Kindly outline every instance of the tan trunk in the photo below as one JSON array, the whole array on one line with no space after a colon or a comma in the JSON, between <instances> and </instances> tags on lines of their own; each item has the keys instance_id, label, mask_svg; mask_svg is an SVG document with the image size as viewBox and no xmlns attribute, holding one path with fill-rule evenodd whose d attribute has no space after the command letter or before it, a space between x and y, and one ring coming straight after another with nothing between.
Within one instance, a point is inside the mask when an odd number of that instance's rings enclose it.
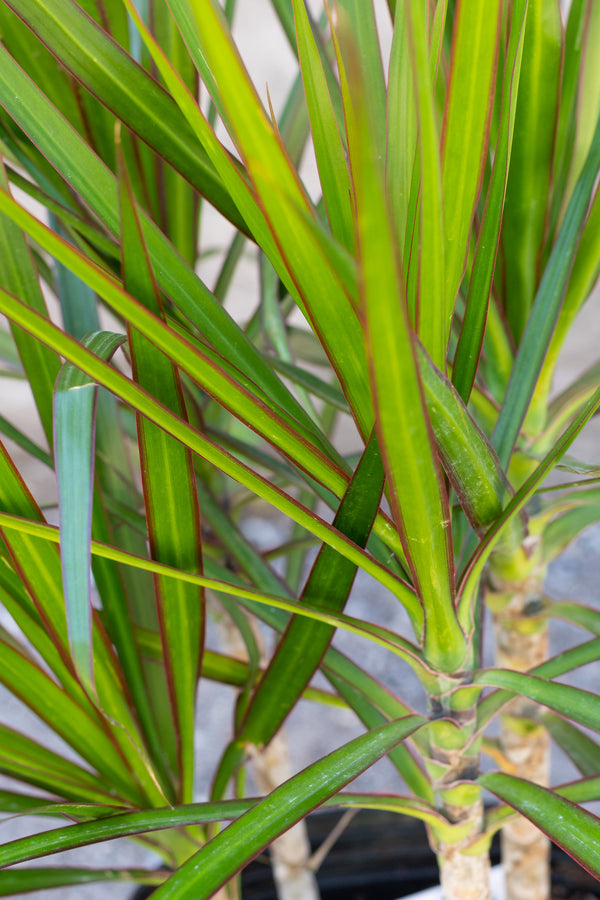
<instances>
[{"instance_id":1,"label":"tan trunk","mask_svg":"<svg viewBox=\"0 0 600 900\"><path fill-rule=\"evenodd\" d=\"M452 821L471 822L472 826L469 837L455 844L439 843L437 849L443 900L490 900L490 862L488 852L475 856L468 855L463 852L468 843L470 835L480 833L483 821L483 807L481 801L459 809L449 807L444 811Z\"/></svg>"},{"instance_id":2,"label":"tan trunk","mask_svg":"<svg viewBox=\"0 0 600 900\"><path fill-rule=\"evenodd\" d=\"M438 860L443 900L490 900L490 861L488 852L472 856L468 850L473 840L483 829L483 806L480 793L475 800L466 786L479 770L479 758L460 749L447 749L438 745L430 747L432 755L430 763L432 775L437 770L438 774L434 776L434 788L437 805L450 823L467 826L461 840L451 843L443 837L436 839L432 831L430 838ZM453 718L460 720L465 739L476 725L475 709L452 712Z\"/></svg>"},{"instance_id":3,"label":"tan trunk","mask_svg":"<svg viewBox=\"0 0 600 900\"><path fill-rule=\"evenodd\" d=\"M440 865L440 878L444 900L490 900L490 889L489 885L490 865L488 854L471 857L464 854L454 846L442 854Z\"/></svg>"},{"instance_id":4,"label":"tan trunk","mask_svg":"<svg viewBox=\"0 0 600 900\"><path fill-rule=\"evenodd\" d=\"M536 620L534 613L542 591L542 580L538 575L517 586L502 585L504 597L510 589L510 602L494 615L495 621L497 665L516 671L526 671L548 659L548 630L543 620ZM531 822L519 816L502 828L502 855L506 879L506 900L548 900L550 893L550 842ZM516 698L506 707L501 719L501 739L502 751L512 771L518 776L544 786L549 784L550 741L546 730L535 723L537 707L533 702L523 698Z\"/></svg>"}]
</instances>

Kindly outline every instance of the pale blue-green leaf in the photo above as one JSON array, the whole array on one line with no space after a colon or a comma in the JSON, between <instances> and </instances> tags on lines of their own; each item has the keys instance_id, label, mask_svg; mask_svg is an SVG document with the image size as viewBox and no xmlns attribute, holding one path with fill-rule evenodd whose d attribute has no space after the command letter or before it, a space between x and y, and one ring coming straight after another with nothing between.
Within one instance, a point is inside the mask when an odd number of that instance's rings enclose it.
<instances>
[{"instance_id":1,"label":"pale blue-green leaf","mask_svg":"<svg viewBox=\"0 0 600 900\"><path fill-rule=\"evenodd\" d=\"M93 668L91 648L91 591L90 554L95 418L96 384L79 370L70 364L64 365L57 380L54 402L54 444L59 497L61 540L61 556L70 645L75 667L87 690L93 691ZM124 340L124 336L105 332L90 334L83 343L90 351L103 359L109 359Z\"/></svg>"}]
</instances>

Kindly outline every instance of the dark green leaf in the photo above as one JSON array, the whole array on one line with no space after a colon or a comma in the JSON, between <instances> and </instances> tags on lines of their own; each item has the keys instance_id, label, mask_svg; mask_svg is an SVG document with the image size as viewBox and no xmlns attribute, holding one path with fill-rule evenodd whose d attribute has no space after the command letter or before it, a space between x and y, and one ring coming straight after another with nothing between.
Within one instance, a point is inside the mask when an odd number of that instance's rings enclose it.
<instances>
[{"instance_id":1,"label":"dark green leaf","mask_svg":"<svg viewBox=\"0 0 600 900\"><path fill-rule=\"evenodd\" d=\"M528 4L524 46L519 85L510 168L503 215L502 234L505 276L505 309L515 342L518 346L528 321L538 286L538 258L543 242L546 223L546 199L550 193L551 168L558 107L562 32L560 7L556 0L533 0ZM546 347L547 340L541 341L538 334L538 343Z\"/></svg>"},{"instance_id":2,"label":"dark green leaf","mask_svg":"<svg viewBox=\"0 0 600 900\"><path fill-rule=\"evenodd\" d=\"M500 669L487 669L475 674L474 684L500 687L529 698L571 719L580 724L600 732L600 707L596 695L582 689L546 680L534 675Z\"/></svg>"},{"instance_id":3,"label":"dark green leaf","mask_svg":"<svg viewBox=\"0 0 600 900\"><path fill-rule=\"evenodd\" d=\"M561 717L551 713L544 713L541 717L543 723L549 731L553 739L561 748L584 776L596 775L600 769L600 746L588 736Z\"/></svg>"},{"instance_id":4,"label":"dark green leaf","mask_svg":"<svg viewBox=\"0 0 600 900\"><path fill-rule=\"evenodd\" d=\"M269 743L311 679L334 634L333 628L295 616L290 622L276 649L269 665L255 691L236 740L242 744L250 743L265 745ZM383 486L384 473L376 437L373 433L334 520L334 526L360 546L365 547L380 499ZM313 566L299 601L325 610L342 611L347 601L357 568L327 546L323 546Z\"/></svg>"},{"instance_id":5,"label":"dark green leaf","mask_svg":"<svg viewBox=\"0 0 600 900\"><path fill-rule=\"evenodd\" d=\"M479 782L486 788L508 803L536 825L586 869L600 878L600 820L589 812L548 790L515 777L500 773L494 773L480 777Z\"/></svg>"}]
</instances>

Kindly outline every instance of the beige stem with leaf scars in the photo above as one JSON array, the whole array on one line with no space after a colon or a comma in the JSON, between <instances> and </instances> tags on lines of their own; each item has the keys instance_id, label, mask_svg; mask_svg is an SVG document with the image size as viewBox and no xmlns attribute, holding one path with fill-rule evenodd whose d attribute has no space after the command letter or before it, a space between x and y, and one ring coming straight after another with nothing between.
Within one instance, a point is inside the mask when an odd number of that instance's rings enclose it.
<instances>
[{"instance_id":1,"label":"beige stem with leaf scars","mask_svg":"<svg viewBox=\"0 0 600 900\"><path fill-rule=\"evenodd\" d=\"M493 584L493 594L489 595L489 605L496 608L494 615L496 643L496 662L499 667L524 672L548 659L548 631L545 619L538 616L543 585L543 573L537 572L520 584ZM524 817L517 816L502 828L502 856L506 880L506 900L547 900L550 896L550 842L540 830ZM537 718L538 706L526 698L515 698L506 707L501 717L501 747L508 768L518 776L543 786L549 785L550 745L549 735ZM510 598L508 602L497 602L499 597Z\"/></svg>"}]
</instances>

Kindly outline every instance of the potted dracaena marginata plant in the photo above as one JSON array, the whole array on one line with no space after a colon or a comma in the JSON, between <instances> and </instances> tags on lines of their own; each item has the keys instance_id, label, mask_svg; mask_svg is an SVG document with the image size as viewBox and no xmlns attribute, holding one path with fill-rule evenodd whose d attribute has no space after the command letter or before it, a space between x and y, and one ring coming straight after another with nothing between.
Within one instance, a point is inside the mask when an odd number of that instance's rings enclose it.
<instances>
[{"instance_id":1,"label":"potted dracaena marginata plant","mask_svg":"<svg viewBox=\"0 0 600 900\"><path fill-rule=\"evenodd\" d=\"M389 65L382 63L372 3L339 0L316 22L300 0L272 0L300 68L280 120L262 105L229 32L234 2L154 0L140 12L130 0L4 0L0 6L0 138L2 145L0 308L11 326L2 343L8 373L28 378L51 454L2 419L2 431L56 474L61 527L49 525L4 443L0 453L1 595L20 633L0 631L0 680L76 752L77 762L6 724L1 725L0 768L25 786L0 794L6 811L68 817L71 824L0 847L4 890L14 894L42 886L121 878L157 884L156 898L236 897L239 870L321 804L394 810L426 821L446 898L487 898L490 838L501 827L523 827L518 812L593 873L600 874L600 822L580 804L599 798L597 741L582 729L600 730L599 697L558 680L599 656L597 638L544 660L544 623L555 614L598 634L600 614L579 604L544 601L539 584L549 558L600 515L594 468L568 462L578 481L551 492L543 484L600 404L598 365L551 402L549 391L560 345L598 276L600 135L593 40L600 28L594 2L572 2L565 28L556 1L388 2L378 25L392 35ZM269 753L286 718L301 697L350 707L365 727L360 736L280 783ZM194 803L196 695L199 676L240 686L232 737L215 769L210 799ZM124 834L159 852L168 870L11 869L21 862ZM384 646L416 674L430 703L422 716L331 643L337 628ZM343 614L358 569L383 586L406 610L412 631L404 635ZM283 575L242 536L239 514L251 500L266 503L290 523ZM209 202L233 225L232 236L213 292L195 273L201 209ZM514 750L533 756L543 728L570 753L582 777L549 790L538 771L515 775ZM244 248L254 248L261 274L258 311L242 326L223 305ZM204 648L206 595L227 609L246 660ZM384 796L344 791L350 780L387 754L407 787ZM483 600L496 616L500 657L496 666L481 667ZM306 141L314 146L321 193L311 199L297 171ZM331 435L341 416L351 419L362 442L359 457L347 457ZM508 834L509 894L516 898L532 878ZM248 797L243 776L249 759L262 775L267 795ZM262 647L257 620L276 635L272 654ZM58 295L61 316L48 312L43 287ZM492 753L500 770L482 775L480 755ZM499 744L485 735L497 715L504 721ZM318 551L306 577L304 550L308 542ZM48 216L34 216L22 192L41 205ZM502 802L485 814L484 788ZM532 657L507 652L518 637ZM331 689L309 686L318 669ZM98 325L103 310L112 313L110 329ZM214 131L221 122L234 150ZM279 877L281 897L294 872ZM537 868L539 898L547 890Z\"/></svg>"}]
</instances>

